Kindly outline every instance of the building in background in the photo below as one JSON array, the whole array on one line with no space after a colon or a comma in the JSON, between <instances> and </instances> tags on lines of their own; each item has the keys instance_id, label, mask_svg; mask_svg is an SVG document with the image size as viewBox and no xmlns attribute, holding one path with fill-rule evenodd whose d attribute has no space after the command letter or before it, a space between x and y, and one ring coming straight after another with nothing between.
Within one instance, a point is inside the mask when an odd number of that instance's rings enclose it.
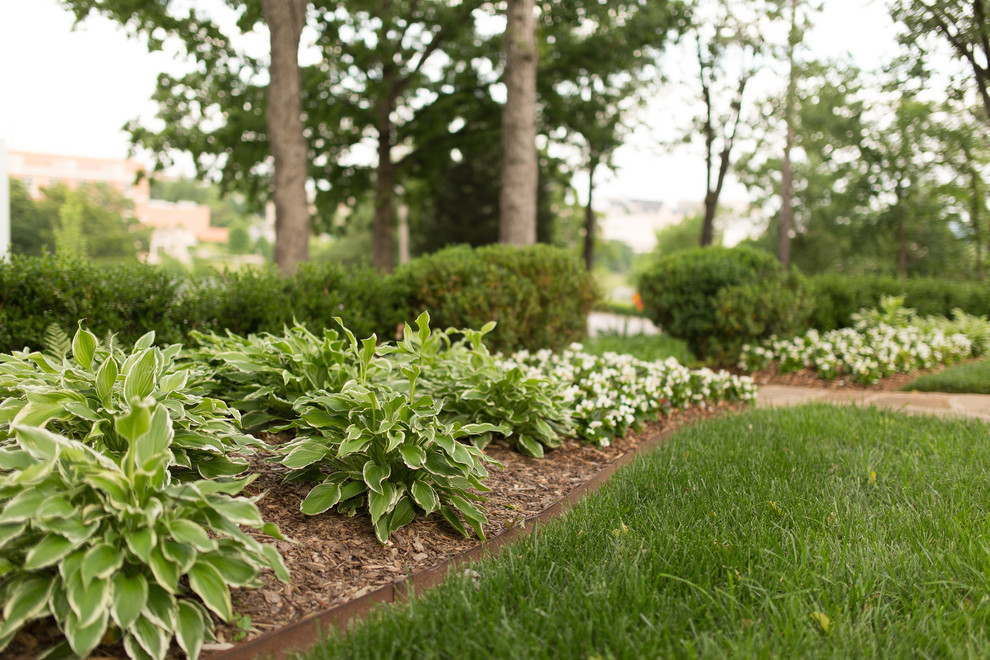
<instances>
[{"instance_id":1,"label":"building in background","mask_svg":"<svg viewBox=\"0 0 990 660\"><path fill-rule=\"evenodd\" d=\"M134 204L133 214L141 225L153 228L150 251L146 258L149 263L158 263L166 255L184 262L190 262L190 251L201 243L228 243L228 229L210 226L210 207L189 202L168 202L151 199L148 178L138 176L146 168L134 159L118 160L35 153L10 150L8 154L8 176L21 180L34 200L42 197L42 189L61 183L74 190L82 184L104 184L121 193Z\"/></svg>"}]
</instances>

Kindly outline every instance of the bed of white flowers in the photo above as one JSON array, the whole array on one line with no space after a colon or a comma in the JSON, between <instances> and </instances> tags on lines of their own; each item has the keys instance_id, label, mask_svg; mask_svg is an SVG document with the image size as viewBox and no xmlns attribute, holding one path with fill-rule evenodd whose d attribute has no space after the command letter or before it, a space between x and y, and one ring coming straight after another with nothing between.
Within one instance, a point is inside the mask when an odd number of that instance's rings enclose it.
<instances>
[{"instance_id":1,"label":"bed of white flowers","mask_svg":"<svg viewBox=\"0 0 990 660\"><path fill-rule=\"evenodd\" d=\"M608 352L601 356L584 353L581 344L576 343L560 353L544 350L535 352L521 351L500 359L505 368L519 367L529 376L549 376L562 385L564 401L571 407L579 438L602 446L608 446L612 438L623 436L629 428L634 428L668 410L695 404L703 406L723 400L752 401L756 395L756 388L751 378L735 376L724 371L715 372L706 368L695 370L688 369L672 357L664 361L647 362L628 355Z\"/></svg>"},{"instance_id":2,"label":"bed of white flowers","mask_svg":"<svg viewBox=\"0 0 990 660\"><path fill-rule=\"evenodd\" d=\"M871 384L893 374L932 368L982 354L987 350L989 324L985 318L967 315L957 310L953 320L937 317L918 318L912 311L901 307L902 299L890 298L883 301L880 311L864 309L856 316L855 326L821 333L813 329L803 335L788 339L771 338L760 345L744 345L739 362L739 368L749 371L763 370L774 364L784 373L808 369L815 371L826 380L845 376L856 383Z\"/></svg>"}]
</instances>

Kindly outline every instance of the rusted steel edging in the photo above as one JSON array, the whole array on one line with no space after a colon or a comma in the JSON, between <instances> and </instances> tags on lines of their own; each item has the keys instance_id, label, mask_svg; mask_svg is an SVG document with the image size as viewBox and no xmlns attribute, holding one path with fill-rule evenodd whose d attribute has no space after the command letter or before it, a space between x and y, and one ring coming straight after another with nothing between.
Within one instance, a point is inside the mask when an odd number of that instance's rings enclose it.
<instances>
[{"instance_id":1,"label":"rusted steel edging","mask_svg":"<svg viewBox=\"0 0 990 660\"><path fill-rule=\"evenodd\" d=\"M379 605L406 601L410 591L420 593L441 583L450 572L465 564L498 555L501 550L534 531L539 525L559 516L587 495L598 490L619 468L627 464L638 455L655 448L670 436L676 429L666 429L623 454L539 513L529 517L479 545L455 555L432 568L418 571L358 598L307 617L226 650L203 656L211 660L285 660L290 654L301 652L315 645L323 635L323 631L335 628L342 631L352 622L362 619Z\"/></svg>"}]
</instances>

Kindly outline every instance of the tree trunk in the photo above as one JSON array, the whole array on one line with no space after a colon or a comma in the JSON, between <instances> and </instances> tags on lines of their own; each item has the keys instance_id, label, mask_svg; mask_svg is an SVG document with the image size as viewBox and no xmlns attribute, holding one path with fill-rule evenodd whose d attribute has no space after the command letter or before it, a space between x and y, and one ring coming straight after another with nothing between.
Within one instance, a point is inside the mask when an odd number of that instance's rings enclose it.
<instances>
[{"instance_id":1,"label":"tree trunk","mask_svg":"<svg viewBox=\"0 0 990 660\"><path fill-rule=\"evenodd\" d=\"M971 178L971 220L974 230L975 254L975 274L978 282L983 282L982 261L982 245L981 228L983 200L981 193L979 176L975 170L971 170L970 174Z\"/></svg>"},{"instance_id":2,"label":"tree trunk","mask_svg":"<svg viewBox=\"0 0 990 660\"><path fill-rule=\"evenodd\" d=\"M394 138L394 128L390 116L390 103L384 103L379 113L378 126L378 163L376 171L375 200L375 211L373 219L373 267L384 272L392 272L394 260L394 202L395 168L391 155Z\"/></svg>"},{"instance_id":3,"label":"tree trunk","mask_svg":"<svg viewBox=\"0 0 990 660\"><path fill-rule=\"evenodd\" d=\"M907 274L907 254L906 235L904 202L900 198L898 194L897 224L898 244L897 266L899 278L906 278Z\"/></svg>"},{"instance_id":4,"label":"tree trunk","mask_svg":"<svg viewBox=\"0 0 990 660\"><path fill-rule=\"evenodd\" d=\"M500 242L517 245L528 245L536 243L537 192L536 109L536 82L537 58L535 0L508 0L505 39L506 66L504 79L508 96L502 115L502 143L503 157L500 199Z\"/></svg>"},{"instance_id":5,"label":"tree trunk","mask_svg":"<svg viewBox=\"0 0 990 660\"><path fill-rule=\"evenodd\" d=\"M294 272L298 264L309 260L310 216L306 189L308 154L302 118L301 83L298 53L301 32L306 21L307 0L262 0L263 16L270 30L271 50L270 81L268 91L267 120L270 148L274 161L273 201L275 205L276 221L275 261L281 271L287 274Z\"/></svg>"},{"instance_id":6,"label":"tree trunk","mask_svg":"<svg viewBox=\"0 0 990 660\"><path fill-rule=\"evenodd\" d=\"M794 111L796 91L795 50L797 42L797 0L791 0L791 23L788 41L788 54L789 74L785 105L786 139L782 162L781 197L780 224L778 231L778 260L786 267L790 267L791 253L791 233L793 225L792 186L792 170L791 153L795 138Z\"/></svg>"},{"instance_id":7,"label":"tree trunk","mask_svg":"<svg viewBox=\"0 0 990 660\"><path fill-rule=\"evenodd\" d=\"M584 259L587 271L591 272L593 268L594 258L594 252L596 236L596 220L593 208L594 175L598 164L597 159L592 159L589 165L588 198L585 210L585 232Z\"/></svg>"}]
</instances>

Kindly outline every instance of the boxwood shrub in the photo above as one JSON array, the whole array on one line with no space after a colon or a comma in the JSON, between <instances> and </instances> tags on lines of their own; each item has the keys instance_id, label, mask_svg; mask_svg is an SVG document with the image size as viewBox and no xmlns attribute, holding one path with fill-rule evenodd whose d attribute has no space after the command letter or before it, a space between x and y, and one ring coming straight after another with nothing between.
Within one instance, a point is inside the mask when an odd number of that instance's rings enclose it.
<instances>
[{"instance_id":1,"label":"boxwood shrub","mask_svg":"<svg viewBox=\"0 0 990 660\"><path fill-rule=\"evenodd\" d=\"M497 244L480 247L455 246L415 260L397 270L394 278L405 299L412 319L423 311L429 311L434 327L480 328L490 321L497 321L497 327L485 340L491 349L505 351L520 349L558 348L582 339L586 333L587 315L598 297L594 280L570 251L543 245L520 247Z\"/></svg>"},{"instance_id":2,"label":"boxwood shrub","mask_svg":"<svg viewBox=\"0 0 990 660\"><path fill-rule=\"evenodd\" d=\"M671 335L685 340L694 354L705 359L724 362L734 360L742 345L771 335L790 335L805 329L810 309L803 278L794 269L786 270L768 253L745 247L706 247L679 252L660 258L641 275L638 286L644 305L644 313Z\"/></svg>"}]
</instances>

